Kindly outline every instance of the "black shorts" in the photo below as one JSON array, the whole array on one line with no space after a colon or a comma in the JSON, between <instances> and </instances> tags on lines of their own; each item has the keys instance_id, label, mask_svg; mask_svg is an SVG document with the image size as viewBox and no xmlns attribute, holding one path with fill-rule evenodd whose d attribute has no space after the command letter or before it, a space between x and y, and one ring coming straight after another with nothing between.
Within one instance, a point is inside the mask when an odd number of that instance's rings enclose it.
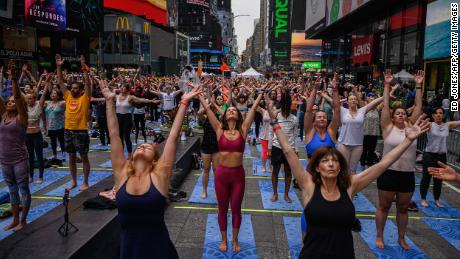
<instances>
[{"instance_id":1,"label":"black shorts","mask_svg":"<svg viewBox=\"0 0 460 259\"><path fill-rule=\"evenodd\" d=\"M413 193L415 189L415 176L414 172L406 172L391 170L387 169L377 180L377 186L379 190L394 192L409 193Z\"/></svg>"},{"instance_id":2,"label":"black shorts","mask_svg":"<svg viewBox=\"0 0 460 259\"><path fill-rule=\"evenodd\" d=\"M88 132L86 130L82 131L65 130L64 135L65 149L67 153L81 153L85 154L88 153L89 149L89 145L90 141Z\"/></svg>"},{"instance_id":3,"label":"black shorts","mask_svg":"<svg viewBox=\"0 0 460 259\"><path fill-rule=\"evenodd\" d=\"M271 155L271 164L275 166L276 165L284 164L285 166L289 166L288 162L283 152L283 150L275 146L272 146Z\"/></svg>"},{"instance_id":4,"label":"black shorts","mask_svg":"<svg viewBox=\"0 0 460 259\"><path fill-rule=\"evenodd\" d=\"M219 150L217 142L202 142L201 149L202 153L205 154L213 154L219 152Z\"/></svg>"}]
</instances>

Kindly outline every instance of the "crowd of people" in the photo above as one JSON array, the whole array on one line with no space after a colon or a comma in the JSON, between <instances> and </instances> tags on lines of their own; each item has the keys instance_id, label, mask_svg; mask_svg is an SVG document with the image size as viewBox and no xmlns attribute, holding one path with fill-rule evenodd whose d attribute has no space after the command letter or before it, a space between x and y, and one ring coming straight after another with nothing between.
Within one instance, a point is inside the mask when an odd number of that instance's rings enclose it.
<instances>
[{"instance_id":1,"label":"crowd of people","mask_svg":"<svg viewBox=\"0 0 460 259\"><path fill-rule=\"evenodd\" d=\"M360 229L352 201L355 195L377 179L379 201L376 216L376 244L380 249L385 247L383 235L389 209L396 202L398 234L398 242L404 250L411 249L404 239L408 220L408 210L417 208L410 203L415 187L416 149L418 137L426 132L427 144L423 154L423 176L420 188L421 206L429 206L426 197L432 174L434 178L434 196L437 207L444 207L440 202L442 180L459 181L454 171L446 165L447 141L450 130L460 126L460 122L439 103L428 105L422 98L423 70L414 74L414 86L401 88L389 69L385 71L382 87L356 85L342 80L336 75L314 75L310 77L257 79L211 76L193 81L177 77L159 77L138 72L133 75L118 75L109 80L86 65L85 58L81 57L81 73L69 73L63 70L64 60L57 54L55 72L42 72L37 81L25 64L19 74L13 61L9 63L5 77L1 67L0 130L0 162L5 181L8 185L13 212L13 222L4 229L20 230L26 223L31 201L29 184L34 178L34 168L38 167L39 175L35 183L40 185L45 178L44 135L50 138L53 162L58 160L58 141L61 152L67 152L72 183L67 190L77 187L77 159L82 161L84 176L80 191L87 189L91 166L88 156L90 141L89 131L96 121L101 146L110 145L115 184L111 193L117 204L121 226L121 258L145 258L154 254L156 258L178 258L177 253L170 239L164 220L165 205L176 153L176 141L185 122L197 121L203 130L202 145L203 177L201 198L207 199L211 167L214 173L214 184L218 207L218 223L222 239L219 249L227 252L227 214L230 205L232 217L232 252L240 252L238 237L242 218L241 207L245 190L245 169L243 165L243 155L246 144L260 144L263 173L271 176L273 188L272 202L278 201L278 176L282 165L285 179L285 188L282 202L292 203L289 191L292 185L300 189L304 208L301 225L303 245L300 258L321 257L354 258L352 229ZM164 150L160 153L156 143L149 143L146 132L146 119L158 122L170 129ZM298 140L304 144L308 165L305 169L299 162ZM375 151L380 136L383 140L383 152L378 156ZM134 127L136 148L130 139ZM22 213L19 219L19 204L22 203ZM187 72L192 73L193 68L187 67Z\"/></svg>"}]
</instances>

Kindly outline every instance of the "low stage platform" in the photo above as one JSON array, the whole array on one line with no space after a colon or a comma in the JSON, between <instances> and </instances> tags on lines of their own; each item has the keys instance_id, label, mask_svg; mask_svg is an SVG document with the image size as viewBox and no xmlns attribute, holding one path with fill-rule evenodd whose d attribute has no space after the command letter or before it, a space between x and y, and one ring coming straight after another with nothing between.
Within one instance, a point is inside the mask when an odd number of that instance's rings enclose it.
<instances>
[{"instance_id":1,"label":"low stage platform","mask_svg":"<svg viewBox=\"0 0 460 259\"><path fill-rule=\"evenodd\" d=\"M108 258L118 258L119 244L119 233L120 229L117 217L117 210L94 210L84 209L83 204L87 199L96 197L98 193L113 186L113 177L108 177L70 200L69 205L70 221L79 228L79 231L63 238L57 231L64 221L64 207L60 205L26 226L20 231L9 236L0 242L0 258L24 259L29 258L39 259L62 258ZM179 188L183 180L191 170L193 153L200 153L200 137L192 137L184 141L178 141L175 169L172 180L172 188ZM165 141L159 148L164 148Z\"/></svg>"}]
</instances>

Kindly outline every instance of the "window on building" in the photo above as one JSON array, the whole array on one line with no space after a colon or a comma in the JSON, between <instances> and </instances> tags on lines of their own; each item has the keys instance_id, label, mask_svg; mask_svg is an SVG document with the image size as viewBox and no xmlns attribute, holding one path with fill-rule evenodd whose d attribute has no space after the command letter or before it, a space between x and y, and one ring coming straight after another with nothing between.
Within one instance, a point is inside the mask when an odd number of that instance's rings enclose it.
<instances>
[{"instance_id":1,"label":"window on building","mask_svg":"<svg viewBox=\"0 0 460 259\"><path fill-rule=\"evenodd\" d=\"M391 65L398 65L400 62L400 50L401 36L394 36L396 37L392 37L389 41L389 44L387 53L388 59L388 63Z\"/></svg>"},{"instance_id":2,"label":"window on building","mask_svg":"<svg viewBox=\"0 0 460 259\"><path fill-rule=\"evenodd\" d=\"M404 54L403 52L404 58L404 64L414 64L416 63L416 59L419 49L418 51L417 44L417 32L413 32L404 35L404 40L403 45L404 43Z\"/></svg>"}]
</instances>

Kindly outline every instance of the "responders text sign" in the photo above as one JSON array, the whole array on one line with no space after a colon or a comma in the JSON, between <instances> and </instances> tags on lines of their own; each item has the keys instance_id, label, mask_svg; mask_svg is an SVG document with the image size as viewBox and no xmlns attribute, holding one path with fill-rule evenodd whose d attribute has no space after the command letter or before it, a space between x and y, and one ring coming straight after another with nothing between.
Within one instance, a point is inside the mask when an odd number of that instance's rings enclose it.
<instances>
[{"instance_id":1,"label":"responders text sign","mask_svg":"<svg viewBox=\"0 0 460 259\"><path fill-rule=\"evenodd\" d=\"M66 5L65 0L25 0L25 19L27 24L35 27L49 30L66 31Z\"/></svg>"},{"instance_id":2,"label":"responders text sign","mask_svg":"<svg viewBox=\"0 0 460 259\"><path fill-rule=\"evenodd\" d=\"M353 55L352 53L353 64L362 64L366 63L368 64L372 64L374 38L375 37L371 34L364 37L352 39L352 45Z\"/></svg>"}]
</instances>

